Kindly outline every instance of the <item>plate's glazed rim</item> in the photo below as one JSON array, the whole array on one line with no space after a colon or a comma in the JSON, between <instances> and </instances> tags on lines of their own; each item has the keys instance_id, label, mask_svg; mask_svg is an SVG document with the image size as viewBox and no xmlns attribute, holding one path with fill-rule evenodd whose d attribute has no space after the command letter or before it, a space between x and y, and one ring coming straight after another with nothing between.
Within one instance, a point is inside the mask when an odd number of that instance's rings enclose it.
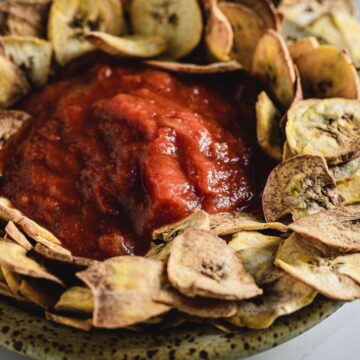
<instances>
[{"instance_id":1,"label":"plate's glazed rim","mask_svg":"<svg viewBox=\"0 0 360 360\"><path fill-rule=\"evenodd\" d=\"M337 310L343 304L319 296L313 304L291 315L278 319L274 325L268 329L259 331L241 330L233 334L224 334L208 327L196 326L163 331L156 333L141 333L118 331L94 331L87 333L62 326L48 321L39 315L22 309L0 298L0 346L35 359L68 360L77 360L82 357L87 360L112 359L182 359L186 358L197 359L240 359L260 352L285 342L309 329L322 321Z\"/></svg>"}]
</instances>

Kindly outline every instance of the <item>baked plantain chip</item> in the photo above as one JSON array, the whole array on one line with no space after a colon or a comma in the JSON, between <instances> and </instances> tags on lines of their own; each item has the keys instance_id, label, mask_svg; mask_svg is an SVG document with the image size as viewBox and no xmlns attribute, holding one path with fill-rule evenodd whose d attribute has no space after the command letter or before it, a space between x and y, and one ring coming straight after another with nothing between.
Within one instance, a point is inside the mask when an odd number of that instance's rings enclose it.
<instances>
[{"instance_id":1,"label":"baked plantain chip","mask_svg":"<svg viewBox=\"0 0 360 360\"><path fill-rule=\"evenodd\" d=\"M147 320L159 315L166 313L170 310L170 306L158 303L154 301L159 295L164 279L164 265L162 262L135 256L124 256L120 257L115 257L93 265L84 271L76 274L91 290L94 298L93 326L101 328L114 328L127 327Z\"/></svg>"},{"instance_id":2,"label":"baked plantain chip","mask_svg":"<svg viewBox=\"0 0 360 360\"><path fill-rule=\"evenodd\" d=\"M335 165L349 161L358 157L360 152L360 102L356 100L334 98L322 100L313 99L300 101L293 105L287 114L286 135L288 144L291 150L298 154L308 154L322 156L327 160L328 164Z\"/></svg>"},{"instance_id":3,"label":"baked plantain chip","mask_svg":"<svg viewBox=\"0 0 360 360\"><path fill-rule=\"evenodd\" d=\"M337 182L345 180L351 178L359 169L360 171L360 157L359 157L345 163L333 166L329 168L330 172Z\"/></svg>"},{"instance_id":4,"label":"baked plantain chip","mask_svg":"<svg viewBox=\"0 0 360 360\"><path fill-rule=\"evenodd\" d=\"M276 161L281 162L282 157L282 153L283 141L281 137L280 132L279 122L281 115L279 111L265 92L264 91L259 94L258 99L256 105L256 113L257 125L256 130L258 143L262 150L269 156Z\"/></svg>"},{"instance_id":5,"label":"baked plantain chip","mask_svg":"<svg viewBox=\"0 0 360 360\"><path fill-rule=\"evenodd\" d=\"M355 254L341 255L326 247L305 239L293 233L280 247L275 260L275 264L294 277L314 288L320 293L335 300L346 301L356 300L360 298L360 274L359 270L360 258L360 254Z\"/></svg>"},{"instance_id":6,"label":"baked plantain chip","mask_svg":"<svg viewBox=\"0 0 360 360\"><path fill-rule=\"evenodd\" d=\"M300 219L288 226L297 234L306 238L319 241L329 247L337 249L343 252L360 252L360 206L348 206L320 212Z\"/></svg>"},{"instance_id":7,"label":"baked plantain chip","mask_svg":"<svg viewBox=\"0 0 360 360\"><path fill-rule=\"evenodd\" d=\"M94 49L93 45L84 39L84 35L88 32L93 31L99 31L115 35L119 35L123 32L124 24L122 2L117 0L104 0L100 1L92 0L53 0L50 11L48 23L48 37L53 46L56 60L60 65L64 65L76 58Z\"/></svg>"},{"instance_id":8,"label":"baked plantain chip","mask_svg":"<svg viewBox=\"0 0 360 360\"><path fill-rule=\"evenodd\" d=\"M45 312L45 318L50 321L80 330L85 331L90 331L92 328L92 323L91 319L85 319L73 317L59 315L48 312Z\"/></svg>"},{"instance_id":9,"label":"baked plantain chip","mask_svg":"<svg viewBox=\"0 0 360 360\"><path fill-rule=\"evenodd\" d=\"M4 42L4 49L6 56L14 62L26 75L29 82L35 86L39 87L47 83L50 70L52 55L52 47L50 42L33 37L17 36L4 36L0 39Z\"/></svg>"},{"instance_id":10,"label":"baked plantain chip","mask_svg":"<svg viewBox=\"0 0 360 360\"><path fill-rule=\"evenodd\" d=\"M295 62L299 71L304 92L306 97L311 98L332 98L336 97L350 99L359 99L360 95L360 85L356 70L349 57L346 52L330 45L322 45L295 59Z\"/></svg>"},{"instance_id":11,"label":"baked plantain chip","mask_svg":"<svg viewBox=\"0 0 360 360\"><path fill-rule=\"evenodd\" d=\"M0 53L0 86L1 90L0 95L0 109L8 107L14 104L23 96L30 90L30 86L24 75L18 67L13 63L4 55Z\"/></svg>"},{"instance_id":12,"label":"baked plantain chip","mask_svg":"<svg viewBox=\"0 0 360 360\"><path fill-rule=\"evenodd\" d=\"M306 54L319 47L320 46L318 41L315 37L311 36L313 37L308 37L297 40L289 44L288 45L289 52L292 59L295 60L299 57Z\"/></svg>"},{"instance_id":13,"label":"baked plantain chip","mask_svg":"<svg viewBox=\"0 0 360 360\"><path fill-rule=\"evenodd\" d=\"M337 189L338 191L345 200L343 205L348 205L358 203L360 202L360 170L359 170L349 178L339 181L337 185Z\"/></svg>"},{"instance_id":14,"label":"baked plantain chip","mask_svg":"<svg viewBox=\"0 0 360 360\"><path fill-rule=\"evenodd\" d=\"M207 21L205 31L205 42L208 50L212 57L220 61L228 61L230 58L230 54L233 44L234 39L234 35L231 24L227 18L224 14L220 9L218 5L218 0L203 0L207 17Z\"/></svg>"},{"instance_id":15,"label":"baked plantain chip","mask_svg":"<svg viewBox=\"0 0 360 360\"><path fill-rule=\"evenodd\" d=\"M70 288L69 288L62 294L60 298L54 306L55 310L61 313L72 314L85 315L92 314L94 310L94 300L93 295L90 289L85 287L75 286Z\"/></svg>"},{"instance_id":16,"label":"baked plantain chip","mask_svg":"<svg viewBox=\"0 0 360 360\"><path fill-rule=\"evenodd\" d=\"M274 101L276 106L280 106L282 111L288 109L292 103L295 97L295 89L296 75L292 61L287 47L280 34L272 30L267 30L257 44L252 65L252 72L257 77L266 85L270 95Z\"/></svg>"},{"instance_id":17,"label":"baked plantain chip","mask_svg":"<svg viewBox=\"0 0 360 360\"><path fill-rule=\"evenodd\" d=\"M158 56L166 50L166 42L164 38L159 36L133 36L124 36L120 37L97 31L89 32L85 35L85 39L92 43L96 48L116 57L129 58L149 58Z\"/></svg>"},{"instance_id":18,"label":"baked plantain chip","mask_svg":"<svg viewBox=\"0 0 360 360\"><path fill-rule=\"evenodd\" d=\"M12 221L9 221L5 228L5 231L10 237L12 239L21 246L28 251L30 251L33 247L29 240L26 237L16 226Z\"/></svg>"},{"instance_id":19,"label":"baked plantain chip","mask_svg":"<svg viewBox=\"0 0 360 360\"><path fill-rule=\"evenodd\" d=\"M192 229L188 229L174 239L170 251L170 255L167 268L168 277L171 284L182 293L189 297L206 297L227 300L241 300L253 297L263 293L257 286L251 275L247 272L234 250L227 246L226 242L212 233L208 231Z\"/></svg>"},{"instance_id":20,"label":"baked plantain chip","mask_svg":"<svg viewBox=\"0 0 360 360\"><path fill-rule=\"evenodd\" d=\"M303 155L292 158L281 163L272 171L267 180L262 199L264 215L267 221L275 221L291 214L294 219L298 219L323 210L332 209L341 205L343 199L336 190L336 184L328 169L326 162L323 157L308 155Z\"/></svg>"},{"instance_id":21,"label":"baked plantain chip","mask_svg":"<svg viewBox=\"0 0 360 360\"><path fill-rule=\"evenodd\" d=\"M2 239L0 242L0 265L5 267L9 270L17 274L24 275L32 278L36 278L50 281L60 285L64 285L62 280L48 271L45 267L37 262L31 258L27 256L27 250L13 241Z\"/></svg>"},{"instance_id":22,"label":"baked plantain chip","mask_svg":"<svg viewBox=\"0 0 360 360\"><path fill-rule=\"evenodd\" d=\"M130 7L130 16L132 29L135 35L158 36L165 38L167 42L167 50L163 55L171 59L176 59L186 56L194 50L200 42L202 34L203 27L201 10L198 1L194 0L132 0Z\"/></svg>"},{"instance_id":23,"label":"baked plantain chip","mask_svg":"<svg viewBox=\"0 0 360 360\"><path fill-rule=\"evenodd\" d=\"M210 217L210 230L215 234L219 236L233 235L241 231L253 231L270 230L274 230L280 232L287 232L287 226L281 223L275 222L271 222L267 223L263 220L244 212L233 212L231 213L227 213L212 215Z\"/></svg>"}]
</instances>

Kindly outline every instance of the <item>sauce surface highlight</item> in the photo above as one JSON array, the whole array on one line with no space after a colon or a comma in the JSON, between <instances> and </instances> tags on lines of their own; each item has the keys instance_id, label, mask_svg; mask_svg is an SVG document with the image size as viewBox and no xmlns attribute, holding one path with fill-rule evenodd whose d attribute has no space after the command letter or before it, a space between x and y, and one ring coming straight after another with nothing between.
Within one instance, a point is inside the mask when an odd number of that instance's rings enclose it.
<instances>
[{"instance_id":1,"label":"sauce surface highlight","mask_svg":"<svg viewBox=\"0 0 360 360\"><path fill-rule=\"evenodd\" d=\"M114 67L102 64L82 75L61 80L46 86L40 93L32 95L21 107L35 117L30 128L2 152L5 169L0 192L28 216L50 230L76 255L99 259L125 254L143 254L148 248L151 231L155 228L184 218L198 207L210 213L230 212L248 205L255 193L252 178L253 151L242 124L235 101L224 92L200 80L190 81L156 69L133 67Z\"/></svg>"}]
</instances>

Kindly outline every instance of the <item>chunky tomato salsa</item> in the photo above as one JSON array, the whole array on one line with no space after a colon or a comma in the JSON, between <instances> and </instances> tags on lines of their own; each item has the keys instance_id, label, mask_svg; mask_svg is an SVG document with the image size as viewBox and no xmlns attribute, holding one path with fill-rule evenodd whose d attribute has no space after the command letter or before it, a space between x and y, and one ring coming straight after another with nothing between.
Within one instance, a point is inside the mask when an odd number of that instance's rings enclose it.
<instances>
[{"instance_id":1,"label":"chunky tomato salsa","mask_svg":"<svg viewBox=\"0 0 360 360\"><path fill-rule=\"evenodd\" d=\"M246 206L253 196L251 174L252 150L246 139L238 109L236 102L218 87L198 80L192 81L155 69L123 66L117 67L103 64L97 66L85 74L60 80L47 86L39 93L32 95L21 107L34 116L29 129L2 153L5 163L1 192L28 216L53 232L76 255L101 259L116 255L144 253L149 245L151 231L157 227L183 218L199 207L210 213L229 212Z\"/></svg>"}]
</instances>

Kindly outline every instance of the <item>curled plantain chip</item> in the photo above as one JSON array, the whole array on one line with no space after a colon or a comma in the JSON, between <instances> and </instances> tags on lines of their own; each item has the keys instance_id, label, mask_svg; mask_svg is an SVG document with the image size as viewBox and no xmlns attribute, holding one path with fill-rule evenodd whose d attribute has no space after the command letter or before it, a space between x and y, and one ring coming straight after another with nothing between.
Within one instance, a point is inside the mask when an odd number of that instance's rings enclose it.
<instances>
[{"instance_id":1,"label":"curled plantain chip","mask_svg":"<svg viewBox=\"0 0 360 360\"><path fill-rule=\"evenodd\" d=\"M12 239L21 246L28 251L30 251L33 247L29 240L26 237L16 226L12 221L9 221L5 228L5 231L10 237Z\"/></svg>"},{"instance_id":2,"label":"curled plantain chip","mask_svg":"<svg viewBox=\"0 0 360 360\"><path fill-rule=\"evenodd\" d=\"M320 212L298 220L290 225L288 227L297 234L309 239L314 239L330 247L343 252L360 252L360 206L348 206Z\"/></svg>"},{"instance_id":3,"label":"curled plantain chip","mask_svg":"<svg viewBox=\"0 0 360 360\"><path fill-rule=\"evenodd\" d=\"M322 45L295 59L300 75L305 95L312 98L332 98L336 97L350 99L359 99L360 95L360 83L355 68L346 52L330 45Z\"/></svg>"},{"instance_id":4,"label":"curled plantain chip","mask_svg":"<svg viewBox=\"0 0 360 360\"><path fill-rule=\"evenodd\" d=\"M348 205L358 203L360 202L360 170L357 171L357 172L350 177L344 180L339 181L337 185L337 189L338 191L345 200L343 205Z\"/></svg>"},{"instance_id":5,"label":"curled plantain chip","mask_svg":"<svg viewBox=\"0 0 360 360\"><path fill-rule=\"evenodd\" d=\"M288 49L280 34L272 30L267 30L257 44L252 65L252 72L257 77L266 85L269 92L274 101L276 106L280 106L282 111L288 109L292 103L295 97L295 90L296 74Z\"/></svg>"},{"instance_id":6,"label":"curled plantain chip","mask_svg":"<svg viewBox=\"0 0 360 360\"><path fill-rule=\"evenodd\" d=\"M206 297L227 300L240 300L253 297L262 293L261 289L257 287L255 282L251 275L247 272L234 250L227 246L226 242L210 232L202 230L188 229L174 239L170 251L170 255L167 268L168 276L170 283L183 294L190 297Z\"/></svg>"},{"instance_id":7,"label":"curled plantain chip","mask_svg":"<svg viewBox=\"0 0 360 360\"><path fill-rule=\"evenodd\" d=\"M166 313L170 310L170 306L155 302L154 299L158 298L164 279L164 265L162 262L135 256L124 256L120 257L115 257L93 265L84 271L76 274L91 290L94 298L93 326L103 328L112 328L127 327L147 320L159 315Z\"/></svg>"},{"instance_id":8,"label":"curled plantain chip","mask_svg":"<svg viewBox=\"0 0 360 360\"><path fill-rule=\"evenodd\" d=\"M319 47L319 43L317 39L314 37L307 37L295 41L289 44L288 45L289 52L292 59L295 60L299 57L306 54Z\"/></svg>"},{"instance_id":9,"label":"curled plantain chip","mask_svg":"<svg viewBox=\"0 0 360 360\"><path fill-rule=\"evenodd\" d=\"M93 295L90 289L85 287L75 286L68 289L62 294L60 298L57 302L54 307L56 311L63 313L69 314L86 315L92 314L94 310L94 300Z\"/></svg>"},{"instance_id":10,"label":"curled plantain chip","mask_svg":"<svg viewBox=\"0 0 360 360\"><path fill-rule=\"evenodd\" d=\"M360 171L360 157L359 157L345 163L333 166L329 168L330 172L335 179L337 183L338 182L351 178L359 169Z\"/></svg>"},{"instance_id":11,"label":"curled plantain chip","mask_svg":"<svg viewBox=\"0 0 360 360\"><path fill-rule=\"evenodd\" d=\"M90 331L92 328L92 323L91 319L85 319L73 317L59 315L48 312L45 312L45 316L47 320L52 321L56 323L70 327L84 331Z\"/></svg>"},{"instance_id":12,"label":"curled plantain chip","mask_svg":"<svg viewBox=\"0 0 360 360\"><path fill-rule=\"evenodd\" d=\"M21 70L25 72L30 83L38 87L43 85L47 82L50 70L52 55L52 49L51 44L47 41L33 37L15 36L4 36L0 39L4 42L4 49L6 56L14 62Z\"/></svg>"},{"instance_id":13,"label":"curled plantain chip","mask_svg":"<svg viewBox=\"0 0 360 360\"><path fill-rule=\"evenodd\" d=\"M104 0L100 1L92 0L54 0L52 3L48 22L48 37L53 46L56 60L60 65L64 65L76 58L94 49L92 45L84 39L84 35L88 32L93 31L100 31L115 35L118 35L122 33L124 25L122 2L117 0Z\"/></svg>"},{"instance_id":14,"label":"curled plantain chip","mask_svg":"<svg viewBox=\"0 0 360 360\"><path fill-rule=\"evenodd\" d=\"M337 193L335 181L329 172L324 158L318 156L304 155L292 158L283 162L274 169L269 176L264 191L262 201L264 214L267 221L275 221L291 214L294 220L323 210L332 209L341 205L342 197Z\"/></svg>"},{"instance_id":15,"label":"curled plantain chip","mask_svg":"<svg viewBox=\"0 0 360 360\"><path fill-rule=\"evenodd\" d=\"M16 295L20 295L20 294L19 290L23 279L23 276L17 274L9 270L6 266L1 266L2 274L8 287L11 291L12 293Z\"/></svg>"},{"instance_id":16,"label":"curled plantain chip","mask_svg":"<svg viewBox=\"0 0 360 360\"><path fill-rule=\"evenodd\" d=\"M120 37L97 31L90 32L85 35L85 39L92 43L96 48L114 56L126 58L128 57L133 58L149 58L158 56L166 50L166 42L164 38L159 36L124 36Z\"/></svg>"},{"instance_id":17,"label":"curled plantain chip","mask_svg":"<svg viewBox=\"0 0 360 360\"><path fill-rule=\"evenodd\" d=\"M132 0L130 7L130 16L132 29L135 35L156 36L160 36L166 39L167 43L167 50L163 55L171 59L175 59L183 57L193 51L199 43L201 39L203 26L201 11L198 1L194 0Z\"/></svg>"},{"instance_id":18,"label":"curled plantain chip","mask_svg":"<svg viewBox=\"0 0 360 360\"><path fill-rule=\"evenodd\" d=\"M283 141L280 135L280 131L279 122L281 115L280 113L266 93L267 92L261 92L258 97L258 100L256 104L257 133L257 137L258 143L263 151L269 156L276 161L281 162L282 157L282 153Z\"/></svg>"},{"instance_id":19,"label":"curled plantain chip","mask_svg":"<svg viewBox=\"0 0 360 360\"><path fill-rule=\"evenodd\" d=\"M287 114L286 135L288 144L291 150L298 154L307 154L323 156L330 165L336 165L357 158L360 151L360 101L356 100L351 100L336 98L331 99L319 100L315 99L300 101L293 105Z\"/></svg>"},{"instance_id":20,"label":"curled plantain chip","mask_svg":"<svg viewBox=\"0 0 360 360\"><path fill-rule=\"evenodd\" d=\"M269 222L267 223L260 219L254 216L244 212L231 212L233 213L228 213L212 215L210 217L210 230L214 233L219 236L223 236L235 234L241 231L253 231L270 230L274 230L280 232L287 232L287 226L281 223L275 222Z\"/></svg>"},{"instance_id":21,"label":"curled plantain chip","mask_svg":"<svg viewBox=\"0 0 360 360\"><path fill-rule=\"evenodd\" d=\"M8 107L15 103L30 90L30 86L24 75L18 67L13 63L4 55L0 53L0 86L1 90L0 95L0 109Z\"/></svg>"},{"instance_id":22,"label":"curled plantain chip","mask_svg":"<svg viewBox=\"0 0 360 360\"><path fill-rule=\"evenodd\" d=\"M360 298L360 274L359 270L360 258L360 254L354 254L342 255L326 247L305 239L295 234L293 234L281 245L278 252L274 263L289 274L312 287L322 294L333 299L343 301L350 301Z\"/></svg>"},{"instance_id":23,"label":"curled plantain chip","mask_svg":"<svg viewBox=\"0 0 360 360\"><path fill-rule=\"evenodd\" d=\"M207 21L205 31L205 42L208 50L211 55L216 59L220 61L228 61L230 58L230 54L233 44L234 39L234 35L231 24L227 18L224 14L220 9L218 5L218 0L204 0L204 4L207 15Z\"/></svg>"}]
</instances>

